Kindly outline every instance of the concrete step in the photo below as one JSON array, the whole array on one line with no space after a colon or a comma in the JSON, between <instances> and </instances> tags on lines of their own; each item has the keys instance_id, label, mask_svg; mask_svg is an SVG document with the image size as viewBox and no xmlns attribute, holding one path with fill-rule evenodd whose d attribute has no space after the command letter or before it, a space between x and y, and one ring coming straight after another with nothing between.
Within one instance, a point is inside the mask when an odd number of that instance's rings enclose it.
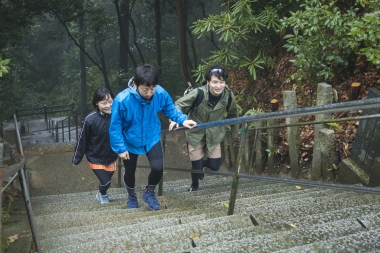
<instances>
[{"instance_id":1,"label":"concrete step","mask_svg":"<svg viewBox=\"0 0 380 253\"><path fill-rule=\"evenodd\" d=\"M314 250L310 248L311 245L319 247L322 241L322 245L328 245L335 240L343 240L343 238L348 238L359 233L363 234L367 231L361 231L361 228L354 218L347 218L349 219L337 220L327 223L321 223L313 225L305 224L307 226L302 226L278 232L272 233L268 232L260 233L254 229L246 230L246 234L245 238L228 240L224 238L220 241L205 247L198 246L196 240L195 242L196 248L191 252L273 252L277 251L282 252L352 252L339 249L339 247L335 247L335 251ZM380 219L376 218L378 214L371 214L360 218L370 227L378 228L380 224ZM355 244L367 243L361 238L357 238ZM289 251L289 248L294 248L294 250Z\"/></svg>"},{"instance_id":2,"label":"concrete step","mask_svg":"<svg viewBox=\"0 0 380 253\"><path fill-rule=\"evenodd\" d=\"M352 224L352 218L357 218L365 216L375 215L380 212L380 206L372 203L372 204L330 211L323 213L312 215L299 216L293 219L286 219L276 218L272 221L268 223L263 223L256 226L249 226L246 228L242 228L232 231L215 231L211 233L202 235L202 236L194 240L194 244L198 247L206 247L213 244L221 242L241 240L252 238L256 236L268 236L273 233L291 231L313 227L313 226L328 227L335 222L339 221L343 221L352 225L356 229L361 228L358 227L359 223ZM298 238L293 239L296 241L302 240L303 241L311 239L313 236L304 236L310 234L306 233ZM264 240L262 237L258 240Z\"/></svg>"},{"instance_id":3,"label":"concrete step","mask_svg":"<svg viewBox=\"0 0 380 253\"><path fill-rule=\"evenodd\" d=\"M315 252L362 252L371 253L380 252L380 229L378 228L373 230L367 231L361 231L354 234L349 235L324 241L320 241L310 244L296 247L284 250L277 251L275 252L282 253Z\"/></svg>"},{"instance_id":4,"label":"concrete step","mask_svg":"<svg viewBox=\"0 0 380 253\"><path fill-rule=\"evenodd\" d=\"M178 224L178 219L176 224L161 225L161 227L156 228L150 223L144 224L140 223L133 227L125 226L115 228L99 229L96 234L92 233L86 233L74 234L62 237L56 237L49 240L41 241L41 245L44 245L44 249L48 251L51 249L58 250L57 252L68 252L75 249L76 245L68 246L68 244L74 240L83 247L87 248L88 252L110 252L116 245L125 247L122 250L130 250L137 245L150 248L159 244L168 246L165 252L170 252L178 250L179 246L188 250L192 248L190 238L193 234L200 233L198 234L207 233L214 230L230 230L245 226L250 223L249 219L238 215L225 216L182 224ZM108 235L112 234L112 240ZM67 251L60 251L62 250L69 250Z\"/></svg>"},{"instance_id":5,"label":"concrete step","mask_svg":"<svg viewBox=\"0 0 380 253\"><path fill-rule=\"evenodd\" d=\"M305 247L306 251L313 248L318 242L348 237L357 234L358 226L357 217L372 228L379 225L380 195L360 193L322 188L302 186L301 191L291 184L247 180L240 180L234 215L227 216L227 205L230 197L231 181L220 176L205 177L199 192L187 192L189 180L165 182L163 196L158 197L164 210L150 212L141 199L144 186L136 187L140 206L137 210L125 210L127 196L124 188L111 188L108 193L112 202L107 205L100 205L95 198L96 191L75 194L55 195L33 198L32 203L44 252L273 252L288 248L295 251L300 247ZM251 217L260 225L254 226Z\"/></svg>"}]
</instances>

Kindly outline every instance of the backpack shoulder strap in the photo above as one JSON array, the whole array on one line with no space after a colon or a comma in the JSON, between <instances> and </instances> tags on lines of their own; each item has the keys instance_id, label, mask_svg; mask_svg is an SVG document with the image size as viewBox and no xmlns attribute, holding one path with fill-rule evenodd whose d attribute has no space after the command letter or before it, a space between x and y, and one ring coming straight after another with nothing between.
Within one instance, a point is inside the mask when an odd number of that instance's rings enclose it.
<instances>
[{"instance_id":1,"label":"backpack shoulder strap","mask_svg":"<svg viewBox=\"0 0 380 253\"><path fill-rule=\"evenodd\" d=\"M186 113L186 114L190 114L188 113L193 109L195 109L197 115L197 110L198 106L202 101L204 97L204 93L202 89L202 88L199 87L197 90L197 95L193 103Z\"/></svg>"}]
</instances>

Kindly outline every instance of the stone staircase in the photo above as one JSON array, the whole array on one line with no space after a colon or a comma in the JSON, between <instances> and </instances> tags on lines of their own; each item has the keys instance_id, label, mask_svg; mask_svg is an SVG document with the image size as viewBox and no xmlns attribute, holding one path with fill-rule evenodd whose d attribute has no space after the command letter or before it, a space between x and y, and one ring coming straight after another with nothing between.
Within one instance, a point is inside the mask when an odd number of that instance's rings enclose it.
<instances>
[{"instance_id":1,"label":"stone staircase","mask_svg":"<svg viewBox=\"0 0 380 253\"><path fill-rule=\"evenodd\" d=\"M201 189L196 192L187 192L189 180L178 180L164 183L164 195L158 197L162 207L161 211L149 211L146 205L140 198L144 187L136 187L138 193L139 209L125 210L126 193L124 188L111 188L108 193L111 201L109 205L100 205L95 198L96 191L71 194L32 197L32 206L35 215L43 252L211 252L380 252L380 195L305 186L297 187L295 185L245 179L240 180L234 215L227 216L228 205L232 179L219 176L208 176L201 184ZM358 221L359 219L367 229L363 228Z\"/></svg>"}]
</instances>

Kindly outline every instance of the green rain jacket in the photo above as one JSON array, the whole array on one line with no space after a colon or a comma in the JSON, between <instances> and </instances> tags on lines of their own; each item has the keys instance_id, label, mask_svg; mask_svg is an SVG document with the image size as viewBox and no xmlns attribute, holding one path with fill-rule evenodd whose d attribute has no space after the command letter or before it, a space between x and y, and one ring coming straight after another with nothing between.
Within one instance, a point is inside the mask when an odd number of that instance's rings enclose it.
<instances>
[{"instance_id":1,"label":"green rain jacket","mask_svg":"<svg viewBox=\"0 0 380 253\"><path fill-rule=\"evenodd\" d=\"M219 121L224 119L224 113L228 103L229 89L227 84L222 94L222 97L214 108L208 101L209 97L209 85L207 84L200 87L204 92L204 97L202 101L198 106L197 115L195 109L193 109L189 112L188 119L191 119L197 122L197 124ZM206 144L209 151L212 151L224 139L226 132L226 126L219 126L210 128L191 131L186 131L186 137L189 144L195 149L205 134L206 136ZM175 106L184 113L186 113L196 99L198 90L196 88L189 93L176 101ZM238 111L235 98L232 92L231 93L232 97L230 107L227 113L227 118L234 118L238 117ZM231 126L231 135L233 139L237 138L239 125L237 124Z\"/></svg>"}]
</instances>

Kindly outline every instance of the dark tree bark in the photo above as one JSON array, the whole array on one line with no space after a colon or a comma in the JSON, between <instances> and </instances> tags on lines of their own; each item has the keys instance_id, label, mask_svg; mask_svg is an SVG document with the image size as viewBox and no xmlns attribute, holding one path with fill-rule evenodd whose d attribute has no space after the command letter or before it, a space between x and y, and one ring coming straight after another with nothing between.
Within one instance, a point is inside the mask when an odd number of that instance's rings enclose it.
<instances>
[{"instance_id":1,"label":"dark tree bark","mask_svg":"<svg viewBox=\"0 0 380 253\"><path fill-rule=\"evenodd\" d=\"M81 35L79 41L80 47L80 81L81 93L80 100L81 107L80 114L83 119L86 117L87 113L87 93L86 72L85 49L85 39L83 31L84 29L84 15L85 17L84 8L84 0L81 0L81 12L79 18L79 30ZM69 32L68 30L67 28L67 32Z\"/></svg>"},{"instance_id":2,"label":"dark tree bark","mask_svg":"<svg viewBox=\"0 0 380 253\"><path fill-rule=\"evenodd\" d=\"M109 83L106 83L106 80L108 80L108 75L104 68L86 51L86 50L84 46L82 46L82 43L74 38L74 37L67 26L66 21L65 21L56 13L54 13L56 17L61 23L64 27L67 33L70 38L74 43L81 51L96 67L100 70L103 75L104 80L107 88L111 89ZM97 51L100 59L100 61L104 60L104 55L100 55L104 52L100 51ZM79 38L82 39L82 38L83 37Z\"/></svg>"},{"instance_id":3,"label":"dark tree bark","mask_svg":"<svg viewBox=\"0 0 380 253\"><path fill-rule=\"evenodd\" d=\"M119 5L119 0L114 1L118 18L118 22L120 31L119 54L119 88L123 89L123 88L127 87L128 79L128 55L129 55L136 69L137 64L129 48L129 0L121 0Z\"/></svg>"},{"instance_id":4,"label":"dark tree bark","mask_svg":"<svg viewBox=\"0 0 380 253\"><path fill-rule=\"evenodd\" d=\"M184 87L188 87L188 82L191 82L191 79L190 74L188 70L187 61L188 55L187 57L187 52L186 31L186 19L184 7L182 0L177 0L177 6L179 29L179 46L180 66L182 75L184 82Z\"/></svg>"},{"instance_id":5,"label":"dark tree bark","mask_svg":"<svg viewBox=\"0 0 380 253\"><path fill-rule=\"evenodd\" d=\"M162 59L161 40L161 15L160 4L160 0L155 0L155 26L156 24L155 29L156 49L157 67L160 75L162 78Z\"/></svg>"}]
</instances>

